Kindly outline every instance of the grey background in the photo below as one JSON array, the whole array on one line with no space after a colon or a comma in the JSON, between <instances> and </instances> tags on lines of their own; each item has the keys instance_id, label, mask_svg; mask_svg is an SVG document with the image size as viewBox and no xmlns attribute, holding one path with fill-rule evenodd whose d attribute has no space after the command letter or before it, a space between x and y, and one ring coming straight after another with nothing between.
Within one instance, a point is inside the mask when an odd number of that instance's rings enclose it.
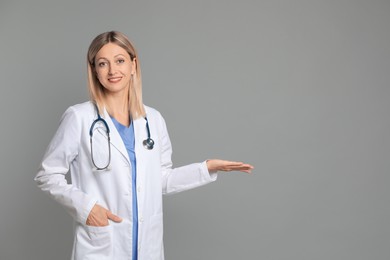
<instances>
[{"instance_id":1,"label":"grey background","mask_svg":"<svg viewBox=\"0 0 390 260\"><path fill-rule=\"evenodd\" d=\"M357 1L350 0L210 1L169 0L165 1L24 1L0 0L1 149L0 216L0 259L70 259L72 221L62 208L36 188L33 178L45 150L57 127L61 115L68 106L87 100L85 55L89 44L98 33L114 29L122 31L130 37L139 51L143 75L145 103L160 110L166 119L174 149L174 162L176 166L215 157L250 162L256 167L253 175L236 173L220 174L217 182L199 189L164 198L166 258L170 260L239 259L311 260L316 259L390 259L389 163L390 147L390 99L390 4L389 0Z\"/></svg>"}]
</instances>

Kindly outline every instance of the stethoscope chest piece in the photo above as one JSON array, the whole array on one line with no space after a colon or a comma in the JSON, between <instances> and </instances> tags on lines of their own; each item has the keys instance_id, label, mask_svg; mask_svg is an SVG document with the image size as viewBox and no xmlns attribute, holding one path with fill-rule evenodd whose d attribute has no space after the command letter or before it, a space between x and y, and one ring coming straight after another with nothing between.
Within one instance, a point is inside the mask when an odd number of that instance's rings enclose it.
<instances>
[{"instance_id":1,"label":"stethoscope chest piece","mask_svg":"<svg viewBox=\"0 0 390 260\"><path fill-rule=\"evenodd\" d=\"M154 147L154 143L153 139L149 138L147 138L147 139L143 141L143 146L148 150L152 150Z\"/></svg>"}]
</instances>

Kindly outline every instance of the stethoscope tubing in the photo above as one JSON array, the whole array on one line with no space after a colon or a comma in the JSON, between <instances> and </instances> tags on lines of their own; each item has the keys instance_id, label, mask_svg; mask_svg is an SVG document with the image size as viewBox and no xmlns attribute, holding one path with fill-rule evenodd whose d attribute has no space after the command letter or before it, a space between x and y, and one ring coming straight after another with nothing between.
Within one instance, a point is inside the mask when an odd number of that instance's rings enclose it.
<instances>
[{"instance_id":1,"label":"stethoscope tubing","mask_svg":"<svg viewBox=\"0 0 390 260\"><path fill-rule=\"evenodd\" d=\"M110 134L110 129L105 119L102 118L99 112L98 108L96 104L94 104L97 114L97 119L94 120L91 125L89 132L90 138L91 156L91 160L96 170L106 170L110 166L111 160L111 155ZM104 126L106 130L108 150L108 160L107 164L103 167L98 167L94 159L93 152L93 132L95 125L100 122L104 125ZM144 118L146 122L147 137L148 138L143 141L143 146L148 150L152 150L154 147L154 141L151 137L151 135L148 120L146 116Z\"/></svg>"}]
</instances>

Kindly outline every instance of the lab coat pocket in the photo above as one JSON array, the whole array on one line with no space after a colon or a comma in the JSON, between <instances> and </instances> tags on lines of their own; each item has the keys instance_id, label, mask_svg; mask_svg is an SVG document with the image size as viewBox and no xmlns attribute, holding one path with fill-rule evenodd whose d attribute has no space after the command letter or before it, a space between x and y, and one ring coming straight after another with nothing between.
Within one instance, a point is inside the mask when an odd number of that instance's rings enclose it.
<instances>
[{"instance_id":1,"label":"lab coat pocket","mask_svg":"<svg viewBox=\"0 0 390 260\"><path fill-rule=\"evenodd\" d=\"M76 238L74 248L75 259L84 259L82 260L91 259L111 259L112 253L112 228L110 225L102 227L89 226L85 225L79 225L76 229Z\"/></svg>"}]
</instances>

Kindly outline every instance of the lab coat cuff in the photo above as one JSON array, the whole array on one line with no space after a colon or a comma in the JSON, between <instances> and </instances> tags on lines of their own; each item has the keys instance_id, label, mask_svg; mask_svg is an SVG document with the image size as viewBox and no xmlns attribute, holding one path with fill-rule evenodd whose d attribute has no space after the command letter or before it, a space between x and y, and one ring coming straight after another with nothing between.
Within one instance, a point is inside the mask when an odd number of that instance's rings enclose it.
<instances>
[{"instance_id":1,"label":"lab coat cuff","mask_svg":"<svg viewBox=\"0 0 390 260\"><path fill-rule=\"evenodd\" d=\"M201 163L202 171L205 174L203 175L209 176L209 181L215 181L217 178L217 174L216 170L215 172L209 172L207 165L207 160L205 160L205 161Z\"/></svg>"},{"instance_id":2,"label":"lab coat cuff","mask_svg":"<svg viewBox=\"0 0 390 260\"><path fill-rule=\"evenodd\" d=\"M97 202L97 200L93 199L89 201L89 202L83 210L80 216L79 217L78 221L82 224L86 224L87 219L92 209L95 205Z\"/></svg>"}]
</instances>

